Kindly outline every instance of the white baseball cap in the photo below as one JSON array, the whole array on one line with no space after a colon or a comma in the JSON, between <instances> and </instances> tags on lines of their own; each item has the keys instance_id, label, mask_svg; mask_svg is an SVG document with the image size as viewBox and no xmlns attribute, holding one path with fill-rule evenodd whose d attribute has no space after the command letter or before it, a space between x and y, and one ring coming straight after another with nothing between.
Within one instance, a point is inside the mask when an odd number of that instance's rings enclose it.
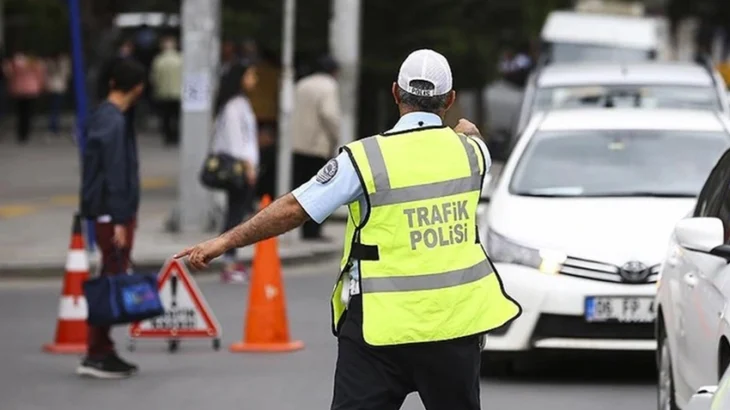
<instances>
[{"instance_id":1,"label":"white baseball cap","mask_svg":"<svg viewBox=\"0 0 730 410\"><path fill-rule=\"evenodd\" d=\"M399 72L397 84L402 89L410 94L427 97L444 95L451 91L453 82L451 70L447 59L442 55L430 49L421 49L411 53L402 64ZM411 82L415 80L424 81L430 83L434 86L433 90L425 90L412 87Z\"/></svg>"}]
</instances>

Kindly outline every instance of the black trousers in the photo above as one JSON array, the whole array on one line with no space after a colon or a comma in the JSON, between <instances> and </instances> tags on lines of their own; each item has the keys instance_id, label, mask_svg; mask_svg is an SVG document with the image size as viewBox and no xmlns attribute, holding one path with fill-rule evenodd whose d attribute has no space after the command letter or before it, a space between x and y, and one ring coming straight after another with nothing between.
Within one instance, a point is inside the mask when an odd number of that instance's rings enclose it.
<instances>
[{"instance_id":1,"label":"black trousers","mask_svg":"<svg viewBox=\"0 0 730 410\"><path fill-rule=\"evenodd\" d=\"M331 410L399 410L407 395L417 391L426 410L480 410L480 386L479 382L482 336L476 335L448 341L383 347L371 347L364 342L362 331L362 298L356 295L351 300L338 337L338 353L334 381L334 392Z\"/></svg>"},{"instance_id":2,"label":"black trousers","mask_svg":"<svg viewBox=\"0 0 730 410\"><path fill-rule=\"evenodd\" d=\"M36 98L30 97L22 97L16 99L17 129L17 141L21 143L26 143L29 139L31 128Z\"/></svg>"},{"instance_id":3,"label":"black trousers","mask_svg":"<svg viewBox=\"0 0 730 410\"><path fill-rule=\"evenodd\" d=\"M319 157L301 154L293 154L293 172L292 181L295 188L307 182L327 163L328 159ZM315 239L321 237L321 225L311 220L304 223L302 227L302 237L305 239Z\"/></svg>"},{"instance_id":4,"label":"black trousers","mask_svg":"<svg viewBox=\"0 0 730 410\"><path fill-rule=\"evenodd\" d=\"M158 112L160 117L161 129L164 139L164 143L168 145L173 145L179 142L180 100L158 100Z\"/></svg>"}]
</instances>

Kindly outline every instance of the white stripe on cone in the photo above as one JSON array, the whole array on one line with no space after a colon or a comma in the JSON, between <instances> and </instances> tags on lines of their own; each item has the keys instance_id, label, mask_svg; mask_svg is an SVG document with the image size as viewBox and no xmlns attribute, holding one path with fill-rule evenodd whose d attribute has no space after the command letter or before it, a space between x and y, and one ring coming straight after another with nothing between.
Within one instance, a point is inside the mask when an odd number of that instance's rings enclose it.
<instances>
[{"instance_id":1,"label":"white stripe on cone","mask_svg":"<svg viewBox=\"0 0 730 410\"><path fill-rule=\"evenodd\" d=\"M86 320L88 311L87 302L84 296L61 296L59 306L59 311L58 318L61 320Z\"/></svg>"},{"instance_id":2,"label":"white stripe on cone","mask_svg":"<svg viewBox=\"0 0 730 410\"><path fill-rule=\"evenodd\" d=\"M85 250L79 250L71 249L68 254L66 264L66 272L89 272L89 261Z\"/></svg>"}]
</instances>

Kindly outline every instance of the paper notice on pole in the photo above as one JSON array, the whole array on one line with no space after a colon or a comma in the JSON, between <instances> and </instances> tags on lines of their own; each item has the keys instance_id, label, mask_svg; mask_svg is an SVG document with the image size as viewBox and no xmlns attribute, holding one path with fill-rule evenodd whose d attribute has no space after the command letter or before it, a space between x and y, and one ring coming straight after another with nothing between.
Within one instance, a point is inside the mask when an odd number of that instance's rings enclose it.
<instances>
[{"instance_id":1,"label":"paper notice on pole","mask_svg":"<svg viewBox=\"0 0 730 410\"><path fill-rule=\"evenodd\" d=\"M210 100L211 90L210 77L205 73L189 73L184 76L184 81L182 93L182 106L184 111L191 112L207 111L210 107Z\"/></svg>"}]
</instances>

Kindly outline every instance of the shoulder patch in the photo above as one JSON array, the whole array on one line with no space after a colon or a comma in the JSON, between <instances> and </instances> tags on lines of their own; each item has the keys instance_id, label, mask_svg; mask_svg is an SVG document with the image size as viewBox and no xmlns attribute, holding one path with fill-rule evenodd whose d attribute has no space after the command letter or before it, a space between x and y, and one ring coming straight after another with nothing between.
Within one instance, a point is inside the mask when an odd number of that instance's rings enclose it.
<instances>
[{"instance_id":1,"label":"shoulder patch","mask_svg":"<svg viewBox=\"0 0 730 410\"><path fill-rule=\"evenodd\" d=\"M319 171L316 176L316 181L321 184L325 184L332 180L336 174L338 170L338 163L336 159L332 159L326 163Z\"/></svg>"}]
</instances>

